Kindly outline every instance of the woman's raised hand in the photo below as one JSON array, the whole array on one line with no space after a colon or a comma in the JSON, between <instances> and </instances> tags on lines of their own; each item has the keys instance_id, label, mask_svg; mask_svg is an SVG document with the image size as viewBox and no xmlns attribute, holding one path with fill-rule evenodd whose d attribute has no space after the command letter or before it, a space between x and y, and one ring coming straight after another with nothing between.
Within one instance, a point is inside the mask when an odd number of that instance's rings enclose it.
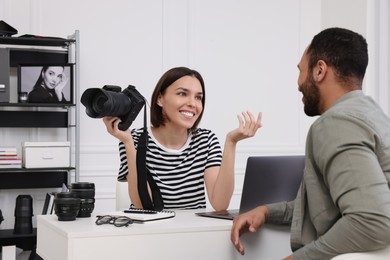
<instances>
[{"instance_id":1,"label":"woman's raised hand","mask_svg":"<svg viewBox=\"0 0 390 260\"><path fill-rule=\"evenodd\" d=\"M233 142L236 143L241 140L252 137L256 134L257 130L262 126L261 122L262 118L262 114L260 111L256 119L253 114L251 112L247 111L248 112L242 112L242 115L237 115L239 122L239 127L235 129L228 133L227 138Z\"/></svg>"}]
</instances>

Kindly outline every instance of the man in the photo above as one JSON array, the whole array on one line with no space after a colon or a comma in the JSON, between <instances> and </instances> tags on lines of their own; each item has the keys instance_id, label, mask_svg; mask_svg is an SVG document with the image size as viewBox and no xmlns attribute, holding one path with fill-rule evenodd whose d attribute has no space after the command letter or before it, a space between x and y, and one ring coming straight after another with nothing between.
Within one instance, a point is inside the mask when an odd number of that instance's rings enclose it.
<instances>
[{"instance_id":1,"label":"man","mask_svg":"<svg viewBox=\"0 0 390 260\"><path fill-rule=\"evenodd\" d=\"M344 253L376 250L390 246L390 120L373 100L362 93L362 83L368 62L367 43L361 35L345 29L337 28L329 28L316 35L305 51L298 66L300 72L298 80L299 90L303 95L304 111L309 116L321 115L313 124L308 133L306 144L306 154L304 176L295 201L260 206L236 218L233 223L231 239L235 247L242 254L246 253L239 237L245 231L256 232L264 223L291 224L291 245L293 253L284 259L328 259Z\"/></svg>"}]
</instances>

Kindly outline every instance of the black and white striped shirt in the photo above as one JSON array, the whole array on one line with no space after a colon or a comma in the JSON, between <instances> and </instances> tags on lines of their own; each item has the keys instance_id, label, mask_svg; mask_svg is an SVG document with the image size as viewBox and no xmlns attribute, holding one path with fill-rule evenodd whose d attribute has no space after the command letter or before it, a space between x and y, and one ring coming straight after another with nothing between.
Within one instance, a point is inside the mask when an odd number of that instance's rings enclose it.
<instances>
[{"instance_id":1,"label":"black and white striped shirt","mask_svg":"<svg viewBox=\"0 0 390 260\"><path fill-rule=\"evenodd\" d=\"M149 128L148 135L148 144L146 158L146 165L156 183L160 189L164 204L164 208L169 209L185 209L206 208L204 177L204 172L207 168L221 165L222 153L220 145L217 136L210 130L198 128L194 134L190 134L186 143L181 149L177 150L170 149L163 146L154 138ZM127 161L125 148L123 143L119 143L119 150L121 162L118 179L120 181L126 181L126 176L128 173ZM132 134L135 146L137 148L138 141L143 129L132 129Z\"/></svg>"}]
</instances>

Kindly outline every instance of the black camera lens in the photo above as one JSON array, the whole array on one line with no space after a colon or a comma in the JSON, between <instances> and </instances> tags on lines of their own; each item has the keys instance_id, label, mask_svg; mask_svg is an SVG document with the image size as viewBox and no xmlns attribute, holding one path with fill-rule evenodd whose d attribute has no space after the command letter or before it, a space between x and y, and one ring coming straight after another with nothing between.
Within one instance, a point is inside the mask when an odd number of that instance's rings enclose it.
<instances>
[{"instance_id":1,"label":"black camera lens","mask_svg":"<svg viewBox=\"0 0 390 260\"><path fill-rule=\"evenodd\" d=\"M106 95L102 95L96 94L92 101L92 109L97 113L95 114L102 115L104 112L104 105L107 101L108 99Z\"/></svg>"},{"instance_id":2,"label":"black camera lens","mask_svg":"<svg viewBox=\"0 0 390 260\"><path fill-rule=\"evenodd\" d=\"M94 183L84 182L76 182L78 183L73 183L70 188L70 192L74 194L79 198L80 198L80 210L77 216L78 217L90 217L94 209L95 198L95 187Z\"/></svg>"},{"instance_id":3,"label":"black camera lens","mask_svg":"<svg viewBox=\"0 0 390 260\"><path fill-rule=\"evenodd\" d=\"M33 215L32 198L30 195L18 195L17 200L16 198L15 212L15 216L18 217L28 217Z\"/></svg>"},{"instance_id":4,"label":"black camera lens","mask_svg":"<svg viewBox=\"0 0 390 260\"><path fill-rule=\"evenodd\" d=\"M18 195L17 200L16 198L15 212L14 214L15 216L14 234L25 234L32 233L33 230L32 225L33 208L32 203L32 197L29 195Z\"/></svg>"},{"instance_id":5,"label":"black camera lens","mask_svg":"<svg viewBox=\"0 0 390 260\"><path fill-rule=\"evenodd\" d=\"M76 194L69 192L60 192L55 195L54 204L54 209L55 213L58 217L59 222L60 221L71 221L75 220L80 210L80 198L77 197Z\"/></svg>"},{"instance_id":6,"label":"black camera lens","mask_svg":"<svg viewBox=\"0 0 390 260\"><path fill-rule=\"evenodd\" d=\"M99 118L112 115L119 116L125 115L130 109L132 107L130 98L124 94L120 92L107 91L103 89L87 89L82 96L81 101L87 108L86 113L91 117L95 118Z\"/></svg>"}]
</instances>

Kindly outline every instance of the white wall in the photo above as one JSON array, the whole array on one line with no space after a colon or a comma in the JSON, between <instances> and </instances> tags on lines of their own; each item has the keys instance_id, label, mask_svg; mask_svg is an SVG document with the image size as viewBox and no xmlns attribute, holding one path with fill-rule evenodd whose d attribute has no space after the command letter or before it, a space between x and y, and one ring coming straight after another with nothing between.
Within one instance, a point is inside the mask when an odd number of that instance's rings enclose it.
<instances>
[{"instance_id":1,"label":"white wall","mask_svg":"<svg viewBox=\"0 0 390 260\"><path fill-rule=\"evenodd\" d=\"M135 85L142 94L150 100L151 92L162 73L174 66L187 66L198 70L204 77L206 84L206 104L204 116L201 126L214 130L223 145L225 134L238 125L236 115L242 111L263 112L263 127L255 138L241 142L237 148L236 173L236 187L231 207L238 207L246 159L249 155L278 154L303 154L307 129L313 120L306 117L303 112L300 95L297 90L297 65L303 51L313 36L323 28L337 26L350 28L368 36L369 43L375 46L379 45L376 29L380 24L381 32L389 29L388 15L390 11L385 0L370 1L364 0L323 1L319 0L271 0L267 1L249 0L157 0L153 1L133 0L102 1L90 0L70 0L66 1L50 0L0 0L0 18L19 30L19 35L30 34L65 37L80 29L81 71L79 97L86 88L101 87L106 84L115 84L125 87L129 84ZM119 164L116 140L107 134L102 121L86 117L83 106L80 113L81 151L80 181L90 181L96 184L96 211L109 211L114 209L116 175ZM35 214L41 211L40 205L46 190L0 191L0 207L5 215L4 227L13 227L13 212L4 212L13 209L17 193L33 193ZM388 57L376 62L376 68L387 69L380 74L382 80L377 82L376 71L367 76L367 82L376 86L369 89L388 112L389 94L387 88L389 79L382 75L389 69ZM387 48L378 46L370 59L377 60ZM140 115L132 127L140 127L143 123ZM387 93L385 97L376 93Z\"/></svg>"}]
</instances>

